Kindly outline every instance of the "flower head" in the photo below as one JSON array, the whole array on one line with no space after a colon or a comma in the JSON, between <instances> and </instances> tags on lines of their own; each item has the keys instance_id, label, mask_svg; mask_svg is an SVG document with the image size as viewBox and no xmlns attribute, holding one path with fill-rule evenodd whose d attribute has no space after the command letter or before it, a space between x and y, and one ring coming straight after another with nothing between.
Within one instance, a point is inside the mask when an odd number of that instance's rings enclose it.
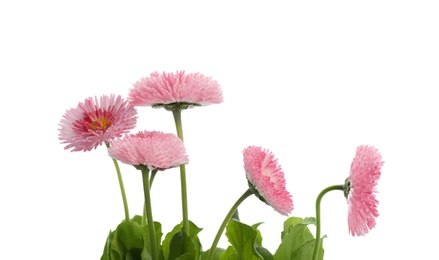
<instances>
[{"instance_id":1,"label":"flower head","mask_svg":"<svg viewBox=\"0 0 439 260\"><path fill-rule=\"evenodd\" d=\"M116 139L110 142L109 155L113 158L130 165L136 166L143 165L147 166L151 169L157 169L161 170L177 166L181 164L185 164L189 162L183 142L175 135L173 134L156 131L142 131L135 134L130 134L121 139Z\"/></svg>"},{"instance_id":2,"label":"flower head","mask_svg":"<svg viewBox=\"0 0 439 260\"><path fill-rule=\"evenodd\" d=\"M246 172L246 176L250 187L258 198L272 207L282 215L288 215L293 209L293 204L292 197L286 189L286 182L284 178L284 174L281 168L277 163L277 159L274 159L274 155L268 150L260 148L262 147L250 146L243 151L244 157L244 168Z\"/></svg>"},{"instance_id":3,"label":"flower head","mask_svg":"<svg viewBox=\"0 0 439 260\"><path fill-rule=\"evenodd\" d=\"M369 229L375 228L375 218L379 216L377 208L378 202L375 196L376 191L376 186L381 174L381 168L383 163L381 155L375 147L362 145L357 147L356 154L351 165L350 175L345 184L344 191L348 201L348 220L349 232L354 236L361 236L367 234Z\"/></svg>"},{"instance_id":4,"label":"flower head","mask_svg":"<svg viewBox=\"0 0 439 260\"><path fill-rule=\"evenodd\" d=\"M164 73L160 74L157 72L150 73L150 77L145 77L133 84L135 86L130 90L129 97L130 103L135 106L153 106L158 107L163 106L171 111L176 105L179 109L183 109L194 106L202 106L221 103L223 100L222 92L218 83L214 80L199 73L193 73L187 74L183 71L174 73Z\"/></svg>"},{"instance_id":5,"label":"flower head","mask_svg":"<svg viewBox=\"0 0 439 260\"><path fill-rule=\"evenodd\" d=\"M66 144L65 149L73 148L73 151L89 151L105 142L106 144L112 139L119 137L135 127L137 119L137 110L126 101L119 96L112 95L108 96L105 95L99 98L95 97L87 98L84 102L80 102L77 107L69 110L65 113L59 124L59 138L62 144Z\"/></svg>"}]
</instances>

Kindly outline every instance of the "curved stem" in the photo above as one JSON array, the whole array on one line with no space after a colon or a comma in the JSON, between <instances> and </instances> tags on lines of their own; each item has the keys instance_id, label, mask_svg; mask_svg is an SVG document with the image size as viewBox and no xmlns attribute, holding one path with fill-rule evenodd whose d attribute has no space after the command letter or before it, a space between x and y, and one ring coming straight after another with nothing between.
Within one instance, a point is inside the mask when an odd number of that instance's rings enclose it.
<instances>
[{"instance_id":1,"label":"curved stem","mask_svg":"<svg viewBox=\"0 0 439 260\"><path fill-rule=\"evenodd\" d=\"M125 217L125 221L127 221L128 222L130 220L129 215L128 205L125 191L123 181L121 174L120 168L116 159L112 158L114 166L115 166L117 174L119 184L121 192L123 202ZM107 143L106 145L108 149L110 147L109 143Z\"/></svg>"},{"instance_id":2,"label":"curved stem","mask_svg":"<svg viewBox=\"0 0 439 260\"><path fill-rule=\"evenodd\" d=\"M320 247L321 242L320 231L321 233L320 216L320 207L321 201L324 195L330 191L336 190L340 190L343 191L345 186L341 185L334 185L328 187L321 191L316 200L316 238L313 256L312 260L316 260L318 256L318 252Z\"/></svg>"},{"instance_id":3,"label":"curved stem","mask_svg":"<svg viewBox=\"0 0 439 260\"><path fill-rule=\"evenodd\" d=\"M216 235L208 254L208 260L212 260L214 256L215 251L222 234L227 225L227 224L241 203L253 193L249 188L235 203L230 210L223 221Z\"/></svg>"},{"instance_id":4,"label":"curved stem","mask_svg":"<svg viewBox=\"0 0 439 260\"><path fill-rule=\"evenodd\" d=\"M188 206L187 193L186 174L185 165L181 163L180 168L181 190L182 203L183 225L183 229L189 236L189 227ZM182 124L181 115L181 111L180 109L176 109L172 111L176 127L177 132L177 136L183 141L184 141L183 135Z\"/></svg>"},{"instance_id":5,"label":"curved stem","mask_svg":"<svg viewBox=\"0 0 439 260\"><path fill-rule=\"evenodd\" d=\"M140 166L140 167L142 174L144 192L145 202L145 207L148 226L148 230L149 234L151 250L151 256L153 260L159 259L158 258L158 251L156 239L155 228L152 213L151 198L150 193L149 172L149 168L146 166Z\"/></svg>"}]
</instances>

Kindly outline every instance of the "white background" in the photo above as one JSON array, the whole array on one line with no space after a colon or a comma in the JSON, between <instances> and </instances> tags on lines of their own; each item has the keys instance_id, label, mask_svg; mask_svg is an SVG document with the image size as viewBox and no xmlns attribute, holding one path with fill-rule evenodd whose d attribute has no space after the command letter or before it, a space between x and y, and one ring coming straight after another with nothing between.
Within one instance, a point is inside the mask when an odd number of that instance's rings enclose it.
<instances>
[{"instance_id":1,"label":"white background","mask_svg":"<svg viewBox=\"0 0 439 260\"><path fill-rule=\"evenodd\" d=\"M242 150L249 145L258 145L273 151L284 170L288 189L293 196L295 207L292 216L314 216L314 201L324 187L345 182L357 145L372 144L380 150L385 162L378 187L379 213L376 228L364 237L353 237L348 234L346 201L341 192L331 192L322 201L322 233L329 236L324 241L326 259L433 259L437 253L437 190L439 130L438 123L439 7L436 1L373 1L156 1L51 1L1 1L0 6L0 111L1 115L0 222L0 259L99 259L109 230L115 228L124 216L116 175L112 162L102 146L90 152L72 152L64 150L58 139L58 125L64 113L88 97L114 93L126 97L134 82L154 71L174 71L200 72L217 80L223 89L225 103L183 111L183 127L190 163L187 167L190 219L203 229L200 234L204 250L208 249L223 218L234 202L247 188L242 162ZM154 218L162 223L165 234L181 220L179 173L174 169L158 174L153 187ZM241 221L250 224L265 222L260 227L266 247L275 252L285 218L253 196L240 206ZM171 112L140 106L136 130L157 130L175 132ZM141 174L129 165L121 165L132 216L142 212ZM224 248L228 242L224 237L219 245Z\"/></svg>"}]
</instances>

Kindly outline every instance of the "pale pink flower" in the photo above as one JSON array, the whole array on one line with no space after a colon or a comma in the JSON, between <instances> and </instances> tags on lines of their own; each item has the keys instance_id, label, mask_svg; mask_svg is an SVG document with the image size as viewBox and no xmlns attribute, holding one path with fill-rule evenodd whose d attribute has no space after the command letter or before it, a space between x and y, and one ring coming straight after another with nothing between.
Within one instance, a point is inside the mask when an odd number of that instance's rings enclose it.
<instances>
[{"instance_id":1,"label":"pale pink flower","mask_svg":"<svg viewBox=\"0 0 439 260\"><path fill-rule=\"evenodd\" d=\"M77 107L69 110L64 114L59 124L59 138L62 144L66 144L65 149L73 148L72 151L90 151L103 143L107 143L112 139L119 137L135 127L137 119L137 110L120 96L115 97L113 94L109 96L105 95L99 98L95 97L87 98L84 102L80 102Z\"/></svg>"},{"instance_id":2,"label":"pale pink flower","mask_svg":"<svg viewBox=\"0 0 439 260\"><path fill-rule=\"evenodd\" d=\"M134 88L131 89L128 98L131 104L135 106L162 106L175 103L185 103L188 107L195 106L215 104L221 103L223 100L222 92L218 83L210 77L206 77L202 74L198 73L191 73L187 74L183 71L178 71L175 73L164 73L160 74L157 72L150 73L150 77L145 77L133 84Z\"/></svg>"},{"instance_id":3,"label":"pale pink flower","mask_svg":"<svg viewBox=\"0 0 439 260\"><path fill-rule=\"evenodd\" d=\"M135 166L145 165L152 169L157 169L161 170L169 168L175 167L181 164L186 164L189 162L183 142L175 134L159 132L160 131L141 131L136 134L132 134L126 135L122 138L116 139L111 141L109 149L109 155L113 158L127 164Z\"/></svg>"},{"instance_id":4,"label":"pale pink flower","mask_svg":"<svg viewBox=\"0 0 439 260\"><path fill-rule=\"evenodd\" d=\"M286 189L286 182L284 178L284 174L281 168L271 151L254 146L250 146L243 151L244 157L244 168L246 172L246 176L250 187L258 198L274 208L278 212L283 215L288 215L293 209L293 204L292 197Z\"/></svg>"},{"instance_id":5,"label":"pale pink flower","mask_svg":"<svg viewBox=\"0 0 439 260\"><path fill-rule=\"evenodd\" d=\"M348 220L349 232L354 236L362 236L368 233L369 229L375 228L376 223L375 218L379 216L377 208L378 202L375 196L376 191L376 186L381 174L381 168L383 163L381 155L375 147L365 145L357 146L356 154L351 165L350 175L345 184L345 196L347 197L348 205Z\"/></svg>"}]
</instances>

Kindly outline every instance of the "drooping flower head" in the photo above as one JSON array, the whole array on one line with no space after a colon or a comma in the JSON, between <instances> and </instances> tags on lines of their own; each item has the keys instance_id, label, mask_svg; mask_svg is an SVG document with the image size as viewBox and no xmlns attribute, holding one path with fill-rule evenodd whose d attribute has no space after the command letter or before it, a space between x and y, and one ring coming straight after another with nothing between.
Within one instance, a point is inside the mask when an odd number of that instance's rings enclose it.
<instances>
[{"instance_id":1,"label":"drooping flower head","mask_svg":"<svg viewBox=\"0 0 439 260\"><path fill-rule=\"evenodd\" d=\"M136 166L144 165L151 169L157 169L162 170L178 166L181 164L186 164L189 162L183 142L175 134L159 132L160 131L140 131L139 133L126 135L122 138L119 138L111 141L109 149L109 154L111 157L124 163Z\"/></svg>"},{"instance_id":2,"label":"drooping flower head","mask_svg":"<svg viewBox=\"0 0 439 260\"><path fill-rule=\"evenodd\" d=\"M137 120L137 110L120 96L112 95L109 96L105 95L99 98L95 97L87 98L84 102L80 102L77 107L69 110L65 113L59 124L59 138L62 144L66 144L65 149L73 148L72 151L90 151L103 143L107 143L114 138L120 137L135 127Z\"/></svg>"},{"instance_id":3,"label":"drooping flower head","mask_svg":"<svg viewBox=\"0 0 439 260\"><path fill-rule=\"evenodd\" d=\"M212 104L217 104L223 101L222 91L218 83L210 77L206 77L202 74L198 73L192 73L186 74L185 71L178 71L175 73L164 73L160 74L157 72L150 73L150 77L145 77L133 84L134 88L130 90L128 99L133 106L143 106L164 107L168 110L179 109L184 109L195 106L204 106Z\"/></svg>"},{"instance_id":4,"label":"drooping flower head","mask_svg":"<svg viewBox=\"0 0 439 260\"><path fill-rule=\"evenodd\" d=\"M365 145L357 146L356 154L351 165L350 176L346 179L344 187L344 192L348 202L348 220L349 232L354 236L362 236L368 233L369 229L374 228L376 223L375 218L379 216L377 208L378 202L375 195L377 191L376 186L381 174L381 168L383 164L382 157L378 150L374 147Z\"/></svg>"},{"instance_id":5,"label":"drooping flower head","mask_svg":"<svg viewBox=\"0 0 439 260\"><path fill-rule=\"evenodd\" d=\"M283 215L288 215L293 209L293 204L292 197L286 189L286 182L284 178L284 174L280 166L271 151L254 146L250 146L243 151L244 157L244 167L249 186L256 196L264 202L273 207L278 212Z\"/></svg>"}]
</instances>

